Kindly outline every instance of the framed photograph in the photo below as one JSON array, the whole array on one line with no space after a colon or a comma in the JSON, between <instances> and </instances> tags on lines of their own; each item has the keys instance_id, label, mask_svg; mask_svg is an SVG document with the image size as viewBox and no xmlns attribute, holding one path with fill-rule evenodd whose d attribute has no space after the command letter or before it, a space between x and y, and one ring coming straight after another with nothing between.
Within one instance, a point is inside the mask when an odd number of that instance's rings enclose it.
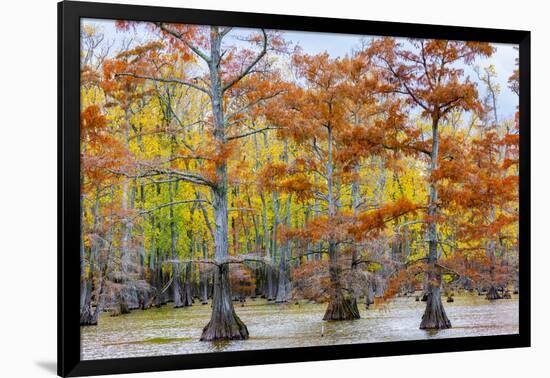
<instances>
[{"instance_id":1,"label":"framed photograph","mask_svg":"<svg viewBox=\"0 0 550 378\"><path fill-rule=\"evenodd\" d=\"M58 375L75 376L502 348L527 347L530 342L530 32L506 30L64 1L58 4L59 46L59 192Z\"/></svg>"}]
</instances>

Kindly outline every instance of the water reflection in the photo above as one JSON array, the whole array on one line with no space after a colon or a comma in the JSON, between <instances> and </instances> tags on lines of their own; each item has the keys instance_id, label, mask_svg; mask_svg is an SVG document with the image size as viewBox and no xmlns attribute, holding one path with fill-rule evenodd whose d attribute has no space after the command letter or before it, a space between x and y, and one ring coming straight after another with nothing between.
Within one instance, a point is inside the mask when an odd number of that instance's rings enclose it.
<instances>
[{"instance_id":1,"label":"water reflection","mask_svg":"<svg viewBox=\"0 0 550 378\"><path fill-rule=\"evenodd\" d=\"M249 329L250 339L245 341L199 342L201 331L208 321L211 309L209 305L195 305L189 308L174 309L169 305L160 308L133 312L123 316L111 317L106 313L102 314L98 327L81 327L81 353L83 359L99 359L244 350L376 342L490 335L518 333L518 297L508 300L488 301L476 295L455 296L455 302L444 305L454 328L438 331L425 331L418 328L425 304L421 302L415 302L414 297L397 298L383 305L371 306L369 310L361 309L361 319L351 321L331 322L321 321L326 305L307 303L275 305L262 300L248 301L244 307L236 306L236 310Z\"/></svg>"}]
</instances>

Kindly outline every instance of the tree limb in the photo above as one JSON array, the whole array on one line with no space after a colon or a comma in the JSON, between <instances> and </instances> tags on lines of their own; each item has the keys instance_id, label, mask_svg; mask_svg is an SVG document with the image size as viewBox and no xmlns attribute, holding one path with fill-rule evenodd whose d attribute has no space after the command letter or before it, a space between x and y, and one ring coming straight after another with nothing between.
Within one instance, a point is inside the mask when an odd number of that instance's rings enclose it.
<instances>
[{"instance_id":1,"label":"tree limb","mask_svg":"<svg viewBox=\"0 0 550 378\"><path fill-rule=\"evenodd\" d=\"M278 127L264 127L264 128L251 131L246 133L233 136L230 136L225 139L228 141L243 138L252 135L268 130L272 130L281 129Z\"/></svg>"},{"instance_id":2,"label":"tree limb","mask_svg":"<svg viewBox=\"0 0 550 378\"><path fill-rule=\"evenodd\" d=\"M208 55L190 42L186 39L179 33L167 27L161 22L154 22L153 24L155 25L165 32L171 35L185 44L186 46L207 63L210 63L211 59Z\"/></svg>"},{"instance_id":3,"label":"tree limb","mask_svg":"<svg viewBox=\"0 0 550 378\"><path fill-rule=\"evenodd\" d=\"M202 199L196 199L194 200L181 200L163 204L151 209L146 210L142 210L141 209L140 214L147 214L153 212L162 208L180 204L197 203L210 203L209 201Z\"/></svg>"},{"instance_id":4,"label":"tree limb","mask_svg":"<svg viewBox=\"0 0 550 378\"><path fill-rule=\"evenodd\" d=\"M115 76L116 77L124 76L137 78L142 79L150 80L158 82L169 83L179 84L187 86L198 90L210 96L211 92L207 89L194 83L179 79L175 78L161 78L150 76L124 72L122 73L116 73Z\"/></svg>"},{"instance_id":5,"label":"tree limb","mask_svg":"<svg viewBox=\"0 0 550 378\"><path fill-rule=\"evenodd\" d=\"M263 45L262 50L258 54L254 60L242 71L238 75L223 86L222 92L224 92L230 88L241 80L247 75L248 75L254 66L264 57L267 52L267 34L264 29L261 29L263 36Z\"/></svg>"}]
</instances>

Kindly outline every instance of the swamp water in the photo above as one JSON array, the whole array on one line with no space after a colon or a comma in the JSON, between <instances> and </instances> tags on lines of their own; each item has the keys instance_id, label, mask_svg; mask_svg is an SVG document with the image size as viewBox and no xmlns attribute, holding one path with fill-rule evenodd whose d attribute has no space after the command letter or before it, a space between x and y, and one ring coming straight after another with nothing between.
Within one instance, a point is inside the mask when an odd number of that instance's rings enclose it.
<instances>
[{"instance_id":1,"label":"swamp water","mask_svg":"<svg viewBox=\"0 0 550 378\"><path fill-rule=\"evenodd\" d=\"M128 314L111 318L108 313L101 313L98 326L81 327L81 357L86 360L97 359L154 356L196 353L312 346L425 339L511 334L518 333L518 297L514 295L512 300L487 301L484 296L472 295L455 296L453 303L443 303L454 328L437 331L426 331L418 329L425 306L425 302L415 302L414 296L397 298L383 304L373 305L365 311L364 302L360 303L361 319L351 321L327 322L322 319L327 304L300 303L274 304L261 299L248 300L242 308L240 303L234 303L237 313L247 326L250 334L249 341L199 342L202 329L209 321L211 306L198 304L185 308L173 309L171 304L143 311L138 309Z\"/></svg>"}]
</instances>

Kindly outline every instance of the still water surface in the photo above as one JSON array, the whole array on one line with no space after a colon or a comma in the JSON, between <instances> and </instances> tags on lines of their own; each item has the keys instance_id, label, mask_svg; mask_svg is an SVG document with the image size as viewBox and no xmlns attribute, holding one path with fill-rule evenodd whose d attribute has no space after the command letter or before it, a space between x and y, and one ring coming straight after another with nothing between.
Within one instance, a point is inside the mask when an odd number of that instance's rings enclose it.
<instances>
[{"instance_id":1,"label":"still water surface","mask_svg":"<svg viewBox=\"0 0 550 378\"><path fill-rule=\"evenodd\" d=\"M117 317L112 317L103 312L97 327L81 327L81 359L102 359L245 350L392 341L507 334L518 334L518 299L516 295L510 300L486 301L483 296L471 295L455 296L455 303L443 303L454 328L438 331L425 331L417 329L426 303L415 301L414 297L398 298L381 305L372 305L368 311L361 305L361 319L352 321L332 322L321 321L327 305L307 303L278 305L261 300L248 300L243 307L235 302L237 313L247 325L251 339L244 341L218 342L199 342L200 335L210 316L210 306L198 304L188 308L173 309L170 305L144 311L136 310L129 314Z\"/></svg>"}]
</instances>

